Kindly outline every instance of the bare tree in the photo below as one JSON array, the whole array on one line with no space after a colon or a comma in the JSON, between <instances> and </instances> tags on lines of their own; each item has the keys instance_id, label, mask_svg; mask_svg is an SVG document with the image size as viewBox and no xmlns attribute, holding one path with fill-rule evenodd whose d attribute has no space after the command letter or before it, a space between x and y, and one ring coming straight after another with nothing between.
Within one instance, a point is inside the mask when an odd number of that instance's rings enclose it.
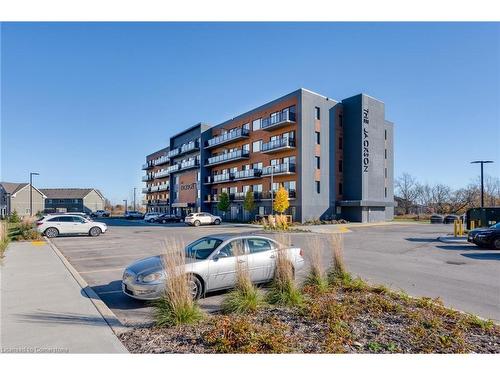
<instances>
[{"instance_id":1,"label":"bare tree","mask_svg":"<svg viewBox=\"0 0 500 375\"><path fill-rule=\"evenodd\" d=\"M417 182L414 177L407 173L403 173L398 179L397 177L395 184L397 195L402 199L401 203L404 209L405 214L409 214L411 207L415 205L415 202L418 196L419 191Z\"/></svg>"},{"instance_id":2,"label":"bare tree","mask_svg":"<svg viewBox=\"0 0 500 375\"><path fill-rule=\"evenodd\" d=\"M437 184L432 187L432 197L433 205L437 213L447 213L447 204L449 200L451 193L451 189L449 186L442 184Z\"/></svg>"}]
</instances>

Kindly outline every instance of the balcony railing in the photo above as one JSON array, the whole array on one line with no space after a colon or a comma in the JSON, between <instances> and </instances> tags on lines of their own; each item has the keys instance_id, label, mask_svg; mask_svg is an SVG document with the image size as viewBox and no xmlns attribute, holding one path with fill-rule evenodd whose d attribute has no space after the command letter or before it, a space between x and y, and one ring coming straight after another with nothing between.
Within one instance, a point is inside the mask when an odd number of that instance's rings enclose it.
<instances>
[{"instance_id":1,"label":"balcony railing","mask_svg":"<svg viewBox=\"0 0 500 375\"><path fill-rule=\"evenodd\" d=\"M263 168L262 173L264 175L269 175L273 174L274 175L295 173L295 164L289 163L282 163L284 164L280 164L272 166L267 166Z\"/></svg>"},{"instance_id":2,"label":"balcony railing","mask_svg":"<svg viewBox=\"0 0 500 375\"><path fill-rule=\"evenodd\" d=\"M169 190L169 184L160 184L162 185L157 185L158 191L164 191Z\"/></svg>"},{"instance_id":3,"label":"balcony railing","mask_svg":"<svg viewBox=\"0 0 500 375\"><path fill-rule=\"evenodd\" d=\"M249 157L249 151L243 150L239 149L241 150L238 150L222 154L208 158L206 165L208 166L220 164L240 159L247 158Z\"/></svg>"},{"instance_id":4,"label":"balcony railing","mask_svg":"<svg viewBox=\"0 0 500 375\"><path fill-rule=\"evenodd\" d=\"M152 174L148 174L144 176L143 175L142 180L143 182L152 180L154 179L154 175Z\"/></svg>"},{"instance_id":5,"label":"balcony railing","mask_svg":"<svg viewBox=\"0 0 500 375\"><path fill-rule=\"evenodd\" d=\"M180 149L178 148L176 148L171 150L167 153L167 157L170 158L177 156L180 152Z\"/></svg>"},{"instance_id":6,"label":"balcony railing","mask_svg":"<svg viewBox=\"0 0 500 375\"><path fill-rule=\"evenodd\" d=\"M290 111L282 111L273 116L266 118L262 119L261 128L265 130L272 130L284 126L294 123L296 118L295 113L291 113Z\"/></svg>"},{"instance_id":7,"label":"balcony railing","mask_svg":"<svg viewBox=\"0 0 500 375\"><path fill-rule=\"evenodd\" d=\"M169 158L167 156L163 156L157 159L153 160L153 164L154 166L161 165L167 163L169 163Z\"/></svg>"},{"instance_id":8,"label":"balcony railing","mask_svg":"<svg viewBox=\"0 0 500 375\"><path fill-rule=\"evenodd\" d=\"M142 170L146 170L153 167L153 163L151 162L149 162L142 165Z\"/></svg>"},{"instance_id":9,"label":"balcony railing","mask_svg":"<svg viewBox=\"0 0 500 375\"><path fill-rule=\"evenodd\" d=\"M244 170L235 172L233 177L237 180L250 179L254 178L259 177L263 174L261 169L251 169L247 170Z\"/></svg>"},{"instance_id":10,"label":"balcony railing","mask_svg":"<svg viewBox=\"0 0 500 375\"><path fill-rule=\"evenodd\" d=\"M169 174L173 172L178 171L180 167L180 164L176 164L169 166L167 169L167 170Z\"/></svg>"},{"instance_id":11,"label":"balcony railing","mask_svg":"<svg viewBox=\"0 0 500 375\"><path fill-rule=\"evenodd\" d=\"M272 197L274 197L275 199L277 191L274 191L273 195L272 196L271 191L267 191L265 192L254 192L254 199L257 200L271 200ZM289 199L295 199L296 197L296 190L288 190L288 195Z\"/></svg>"},{"instance_id":12,"label":"balcony railing","mask_svg":"<svg viewBox=\"0 0 500 375\"><path fill-rule=\"evenodd\" d=\"M223 145L242 138L247 138L249 135L249 129L242 128L238 128L238 129L228 132L219 136L214 137L210 139L206 142L205 148L209 148L218 146Z\"/></svg>"},{"instance_id":13,"label":"balcony railing","mask_svg":"<svg viewBox=\"0 0 500 375\"><path fill-rule=\"evenodd\" d=\"M169 200L161 200L155 199L157 200L147 200L145 201L147 205L167 205L169 202Z\"/></svg>"},{"instance_id":14,"label":"balcony railing","mask_svg":"<svg viewBox=\"0 0 500 375\"><path fill-rule=\"evenodd\" d=\"M151 191L150 188L151 187L147 187L142 189L142 193L145 194L149 193Z\"/></svg>"},{"instance_id":15,"label":"balcony railing","mask_svg":"<svg viewBox=\"0 0 500 375\"><path fill-rule=\"evenodd\" d=\"M180 165L179 169L182 170L193 168L198 166L199 164L199 160L195 159L191 159L191 160L184 161L180 163Z\"/></svg>"},{"instance_id":16,"label":"balcony railing","mask_svg":"<svg viewBox=\"0 0 500 375\"><path fill-rule=\"evenodd\" d=\"M272 141L268 142L262 144L261 152L264 153L272 153L277 152L282 150L286 150L290 149L295 148L295 139L287 137L283 137Z\"/></svg>"},{"instance_id":17,"label":"balcony railing","mask_svg":"<svg viewBox=\"0 0 500 375\"><path fill-rule=\"evenodd\" d=\"M182 154L187 153L193 151L199 150L199 144L197 141L193 141L182 145L180 148L179 154Z\"/></svg>"},{"instance_id":18,"label":"balcony railing","mask_svg":"<svg viewBox=\"0 0 500 375\"><path fill-rule=\"evenodd\" d=\"M216 194L208 194L210 195L206 195L204 199L204 202L218 202L218 195Z\"/></svg>"},{"instance_id":19,"label":"balcony railing","mask_svg":"<svg viewBox=\"0 0 500 375\"><path fill-rule=\"evenodd\" d=\"M169 167L165 170L160 171L155 174L155 178L161 178L169 176L169 171L170 167Z\"/></svg>"}]
</instances>

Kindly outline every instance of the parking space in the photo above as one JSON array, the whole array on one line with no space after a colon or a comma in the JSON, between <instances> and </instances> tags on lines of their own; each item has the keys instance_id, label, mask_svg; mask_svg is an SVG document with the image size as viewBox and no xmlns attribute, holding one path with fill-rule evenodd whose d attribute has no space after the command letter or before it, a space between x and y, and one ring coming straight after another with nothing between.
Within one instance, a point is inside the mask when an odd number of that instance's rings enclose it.
<instances>
[{"instance_id":1,"label":"parking space","mask_svg":"<svg viewBox=\"0 0 500 375\"><path fill-rule=\"evenodd\" d=\"M500 271L500 252L479 249L469 244L445 244L437 241L437 237L447 233L452 229L449 225L409 224L351 228L351 232L344 235L344 252L347 265L352 272L374 283L383 283L395 289L405 289L410 295L441 297L448 306L477 314L500 321L500 289L498 278ZM174 237L186 244L200 237L211 234L237 234L259 232L257 227L226 224L218 226L187 227L183 224L151 225L143 221L107 220L110 231L99 237L64 237L53 239L54 243L81 275L115 313L122 323L128 325L141 325L151 322L150 309L146 303L131 299L121 293L121 278L123 270L128 264L138 259L160 254L163 240ZM324 265L331 259L327 233L290 233L290 239L293 244L304 249L307 264L308 248L312 236L321 236L322 250ZM209 312L218 309L224 294L219 293L200 300L201 306ZM303 270L297 277L302 280L307 270Z\"/></svg>"}]
</instances>

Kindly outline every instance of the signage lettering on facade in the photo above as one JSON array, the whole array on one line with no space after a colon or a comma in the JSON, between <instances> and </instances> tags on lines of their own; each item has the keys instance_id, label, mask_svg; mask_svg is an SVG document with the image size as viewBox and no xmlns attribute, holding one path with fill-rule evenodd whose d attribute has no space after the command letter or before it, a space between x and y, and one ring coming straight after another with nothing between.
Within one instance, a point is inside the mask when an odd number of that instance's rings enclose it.
<instances>
[{"instance_id":1,"label":"signage lettering on facade","mask_svg":"<svg viewBox=\"0 0 500 375\"><path fill-rule=\"evenodd\" d=\"M369 133L368 129L369 121L369 109L365 108L367 109L363 109L363 157L362 161L363 167L363 171L364 173L368 172L370 161L370 156L369 147L370 143L369 138Z\"/></svg>"}]
</instances>

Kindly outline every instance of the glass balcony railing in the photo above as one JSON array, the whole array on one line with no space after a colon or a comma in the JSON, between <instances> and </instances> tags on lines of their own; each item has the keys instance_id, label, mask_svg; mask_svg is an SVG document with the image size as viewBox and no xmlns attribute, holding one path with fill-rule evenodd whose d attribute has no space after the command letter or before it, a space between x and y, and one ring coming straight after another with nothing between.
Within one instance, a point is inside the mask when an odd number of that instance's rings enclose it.
<instances>
[{"instance_id":1,"label":"glass balcony railing","mask_svg":"<svg viewBox=\"0 0 500 375\"><path fill-rule=\"evenodd\" d=\"M180 147L179 152L179 154L182 154L197 150L199 149L199 145L198 142L191 142L184 144Z\"/></svg>"},{"instance_id":2,"label":"glass balcony railing","mask_svg":"<svg viewBox=\"0 0 500 375\"><path fill-rule=\"evenodd\" d=\"M148 174L142 177L142 181L149 181L154 179L154 175L152 174Z\"/></svg>"},{"instance_id":3,"label":"glass balcony railing","mask_svg":"<svg viewBox=\"0 0 500 375\"><path fill-rule=\"evenodd\" d=\"M167 168L167 172L170 173L174 172L179 170L180 166L180 164L175 164L173 165L172 165Z\"/></svg>"},{"instance_id":4,"label":"glass balcony railing","mask_svg":"<svg viewBox=\"0 0 500 375\"><path fill-rule=\"evenodd\" d=\"M142 189L142 193L145 194L149 193L151 191L150 188L151 187L147 187Z\"/></svg>"},{"instance_id":5,"label":"glass balcony railing","mask_svg":"<svg viewBox=\"0 0 500 375\"><path fill-rule=\"evenodd\" d=\"M267 118L262 119L261 128L265 130L269 130L281 127L295 122L296 117L295 113L293 113L287 110L288 111L283 111L276 114Z\"/></svg>"},{"instance_id":6,"label":"glass balcony railing","mask_svg":"<svg viewBox=\"0 0 500 375\"><path fill-rule=\"evenodd\" d=\"M180 165L179 169L182 170L189 169L195 167L196 167L199 165L199 161L196 159L192 159L190 160L184 161L180 163Z\"/></svg>"},{"instance_id":7,"label":"glass balcony railing","mask_svg":"<svg viewBox=\"0 0 500 375\"><path fill-rule=\"evenodd\" d=\"M153 165L158 166L156 165L161 165L169 162L169 158L167 156L163 156L157 159L153 160Z\"/></svg>"},{"instance_id":8,"label":"glass balcony railing","mask_svg":"<svg viewBox=\"0 0 500 375\"><path fill-rule=\"evenodd\" d=\"M163 184L156 186L159 188L156 190L160 191L164 191L169 190L169 184Z\"/></svg>"},{"instance_id":9,"label":"glass balcony railing","mask_svg":"<svg viewBox=\"0 0 500 375\"><path fill-rule=\"evenodd\" d=\"M155 178L161 178L169 176L169 169L170 167L165 170L160 171L155 174Z\"/></svg>"},{"instance_id":10,"label":"glass balcony railing","mask_svg":"<svg viewBox=\"0 0 500 375\"><path fill-rule=\"evenodd\" d=\"M284 137L271 141L262 144L261 152L264 153L270 153L280 151L280 150L294 148L295 146L295 139L293 138Z\"/></svg>"},{"instance_id":11,"label":"glass balcony railing","mask_svg":"<svg viewBox=\"0 0 500 375\"><path fill-rule=\"evenodd\" d=\"M258 177L260 177L262 174L262 170L260 169L248 169L250 170L246 170L238 171L234 173L234 177L236 180L247 179Z\"/></svg>"},{"instance_id":12,"label":"glass balcony railing","mask_svg":"<svg viewBox=\"0 0 500 375\"><path fill-rule=\"evenodd\" d=\"M267 166L263 168L262 173L264 175L269 175L273 174L274 175L295 173L295 164L291 163L282 163L284 164L280 164L272 166Z\"/></svg>"},{"instance_id":13,"label":"glass balcony railing","mask_svg":"<svg viewBox=\"0 0 500 375\"><path fill-rule=\"evenodd\" d=\"M167 153L167 157L170 158L177 156L180 152L180 149L178 148L176 148L171 150Z\"/></svg>"},{"instance_id":14,"label":"glass balcony railing","mask_svg":"<svg viewBox=\"0 0 500 375\"><path fill-rule=\"evenodd\" d=\"M242 149L230 152L214 156L207 159L207 163L206 164L207 166L220 164L232 161L232 160L236 160L249 157L249 151L243 150L240 150Z\"/></svg>"},{"instance_id":15,"label":"glass balcony railing","mask_svg":"<svg viewBox=\"0 0 500 375\"><path fill-rule=\"evenodd\" d=\"M208 140L206 143L205 147L208 148L217 146L225 144L241 138L245 138L249 136L249 129L242 128L238 128L238 129L228 132L219 136L214 137Z\"/></svg>"}]
</instances>

